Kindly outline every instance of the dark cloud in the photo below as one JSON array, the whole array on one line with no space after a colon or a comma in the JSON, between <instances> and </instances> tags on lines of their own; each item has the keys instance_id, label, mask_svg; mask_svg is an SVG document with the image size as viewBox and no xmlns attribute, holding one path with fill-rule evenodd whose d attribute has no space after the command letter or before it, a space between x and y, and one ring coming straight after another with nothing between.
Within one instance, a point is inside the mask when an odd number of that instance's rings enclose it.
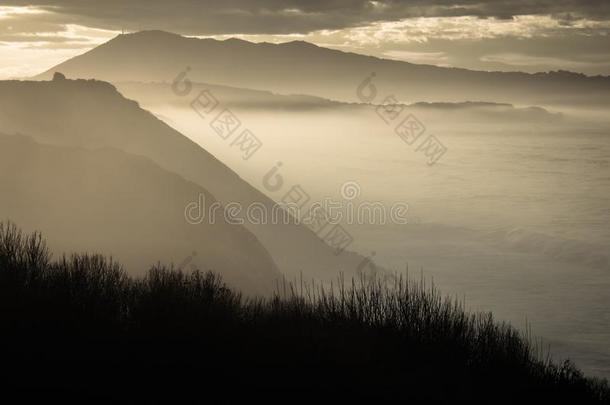
<instances>
[{"instance_id":1,"label":"dark cloud","mask_svg":"<svg viewBox=\"0 0 610 405\"><path fill-rule=\"evenodd\" d=\"M371 1L365 0L208 0L105 0L66 0L54 1L32 0L5 0L4 6L31 6L40 7L61 15L70 22L99 28L121 30L161 29L189 35L204 35L237 33L250 34L272 34L305 33L322 29L338 29L368 24L380 21L393 21L411 17L456 16L470 15L483 18L490 17L508 19L514 16L538 14L552 15L567 24L576 19L606 20L610 18L610 0L516 0L512 1L500 0L483 1L469 0L454 1L442 0L385 0Z\"/></svg>"},{"instance_id":2,"label":"dark cloud","mask_svg":"<svg viewBox=\"0 0 610 405\"><path fill-rule=\"evenodd\" d=\"M40 12L40 10L36 10L28 12L21 12L18 10L12 10L2 9L0 5L0 43L18 43L27 46L27 43L32 43L33 48L39 45L42 47L47 43L49 48L79 48L91 46L91 40L95 33L85 28L70 30L67 24L78 24L78 17L51 12Z\"/></svg>"},{"instance_id":3,"label":"dark cloud","mask_svg":"<svg viewBox=\"0 0 610 405\"><path fill-rule=\"evenodd\" d=\"M526 41L513 37L491 38L478 41L466 40L432 39L423 43L418 42L382 44L374 50L374 55L418 63L435 64L463 67L476 70L489 70L537 72L562 69L580 72L591 75L607 75L610 71L610 52L606 38L599 36L577 36L566 37L542 37L530 38Z\"/></svg>"},{"instance_id":4,"label":"dark cloud","mask_svg":"<svg viewBox=\"0 0 610 405\"><path fill-rule=\"evenodd\" d=\"M131 31L159 29L187 35L222 35L251 34L248 39L259 41L291 40L286 34L309 34L304 37L307 41L344 50L409 61L488 70L517 70L532 71L565 69L594 74L610 74L610 48L606 45L610 34L610 0L463 0L459 1L439 0L283 0L62 0L56 1L34 0L3 0L0 6L0 49L4 43L12 46L4 50L0 64L0 75L22 74L37 63L47 66L60 62L60 56L74 56L78 50L92 47L114 36L115 32L94 30ZM54 49L60 52L40 61L28 60L20 64L14 57L17 48L29 51ZM443 19L436 22L425 22L407 19L418 17L457 17L472 16L464 19ZM12 12L6 6L29 6L31 13ZM511 18L524 15L552 16L541 18ZM378 22L393 22L405 20L394 24L371 25ZM331 33L320 33L324 30L337 30Z\"/></svg>"}]
</instances>

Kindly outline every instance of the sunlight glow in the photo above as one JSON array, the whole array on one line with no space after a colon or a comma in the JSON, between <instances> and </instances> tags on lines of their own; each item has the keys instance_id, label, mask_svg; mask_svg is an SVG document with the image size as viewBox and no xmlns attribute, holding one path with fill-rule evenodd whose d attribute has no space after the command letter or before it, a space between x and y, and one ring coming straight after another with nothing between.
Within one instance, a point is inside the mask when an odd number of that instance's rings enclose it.
<instances>
[{"instance_id":1,"label":"sunlight glow","mask_svg":"<svg viewBox=\"0 0 610 405\"><path fill-rule=\"evenodd\" d=\"M6 19L23 15L42 14L47 13L47 11L35 7L27 6L23 7L5 6L0 6L0 19Z\"/></svg>"}]
</instances>

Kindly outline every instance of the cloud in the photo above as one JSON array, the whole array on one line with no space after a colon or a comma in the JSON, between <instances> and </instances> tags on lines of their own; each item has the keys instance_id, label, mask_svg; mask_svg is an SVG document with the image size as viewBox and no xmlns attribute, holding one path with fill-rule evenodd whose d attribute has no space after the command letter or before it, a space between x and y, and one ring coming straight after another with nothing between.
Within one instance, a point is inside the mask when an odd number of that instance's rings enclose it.
<instances>
[{"instance_id":1,"label":"cloud","mask_svg":"<svg viewBox=\"0 0 610 405\"><path fill-rule=\"evenodd\" d=\"M0 14L0 70L13 72L18 60L6 57L20 50L27 50L28 69L35 65L36 50L41 56L40 70L55 58L42 52L53 52L70 57L104 42L121 32L158 29L194 36L224 38L235 36L248 40L278 42L300 39L333 48L412 62L491 70L517 70L533 71L555 69L571 69L590 74L610 74L610 68L607 43L610 36L610 0L487 0L407 0L153 0L3 0Z\"/></svg>"},{"instance_id":2,"label":"cloud","mask_svg":"<svg viewBox=\"0 0 610 405\"><path fill-rule=\"evenodd\" d=\"M566 25L576 20L608 20L610 16L610 3L606 0L509 0L463 0L459 1L439 0L222 0L107 0L102 2L98 0L65 0L55 1L33 0L4 0L5 6L29 6L64 16L69 22L103 29L120 30L162 29L189 35L246 34L273 34L306 33L321 30L334 30L367 25L378 22L388 22L420 17L448 17L471 16L482 18L510 19L522 15L548 15Z\"/></svg>"},{"instance_id":3,"label":"cloud","mask_svg":"<svg viewBox=\"0 0 610 405\"><path fill-rule=\"evenodd\" d=\"M383 56L393 59L411 62L412 63L427 64L431 64L439 66L443 66L448 62L449 58L444 52L421 52L401 50L391 50L389 51L383 52Z\"/></svg>"},{"instance_id":4,"label":"cloud","mask_svg":"<svg viewBox=\"0 0 610 405\"><path fill-rule=\"evenodd\" d=\"M47 10L30 7L8 7L0 6L0 43L28 46L47 44L56 48L73 48L77 47L86 48L98 43L95 39L105 40L117 34L116 33L72 24L73 19Z\"/></svg>"},{"instance_id":5,"label":"cloud","mask_svg":"<svg viewBox=\"0 0 610 405\"><path fill-rule=\"evenodd\" d=\"M551 66L560 66L564 69L576 70L577 71L591 67L591 65L599 65L606 68L610 67L610 55L606 55L605 60L600 60L601 55L592 55L588 58L583 58L576 60L558 57L541 56L513 53L499 53L486 55L480 58L482 62L504 64L516 68L543 68Z\"/></svg>"}]
</instances>

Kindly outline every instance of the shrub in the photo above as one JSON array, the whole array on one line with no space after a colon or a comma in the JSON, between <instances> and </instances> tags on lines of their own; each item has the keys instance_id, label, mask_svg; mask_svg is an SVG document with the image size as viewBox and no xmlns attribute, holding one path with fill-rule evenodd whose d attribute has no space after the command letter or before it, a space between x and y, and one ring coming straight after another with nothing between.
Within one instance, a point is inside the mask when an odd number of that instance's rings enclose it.
<instances>
[{"instance_id":1,"label":"shrub","mask_svg":"<svg viewBox=\"0 0 610 405\"><path fill-rule=\"evenodd\" d=\"M555 364L534 339L507 324L495 322L491 314L467 312L461 302L443 297L434 286L397 276L392 283L364 277L328 287L317 284L278 282L276 293L270 297L244 297L228 288L217 274L196 271L186 273L158 264L142 279L130 278L118 263L100 256L74 255L52 262L44 240L38 233L24 236L14 224L0 224L0 332L3 337L3 386L48 400L49 392L74 393L98 400L156 400L209 399L228 401L237 397L286 392L338 400L409 400L415 403L469 402L474 403L509 403L529 401L588 403L609 403L610 391L605 381L585 377L572 363ZM228 382L232 389L222 389Z\"/></svg>"}]
</instances>

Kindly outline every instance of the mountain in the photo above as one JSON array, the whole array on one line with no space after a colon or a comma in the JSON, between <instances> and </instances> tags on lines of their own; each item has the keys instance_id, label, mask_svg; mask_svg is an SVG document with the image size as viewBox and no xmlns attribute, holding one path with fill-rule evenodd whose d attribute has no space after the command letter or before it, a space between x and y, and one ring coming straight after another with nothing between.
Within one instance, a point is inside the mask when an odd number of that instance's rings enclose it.
<instances>
[{"instance_id":1,"label":"mountain","mask_svg":"<svg viewBox=\"0 0 610 405\"><path fill-rule=\"evenodd\" d=\"M243 180L204 149L138 106L136 102L124 98L111 84L93 80L69 80L61 79L48 82L30 82L10 81L0 82L0 131L10 134L20 133L28 135L41 143L92 149L108 147L148 158L165 170L172 172L206 189L224 206L231 203L238 204L245 208L256 204L263 207L269 213L278 212L277 221L245 221L244 226L256 236L269 252L280 271L291 277L297 276L302 270L309 275L322 278L335 276L337 271L353 272L363 258L346 250L340 254L305 225L297 224L283 211L277 211L277 204ZM192 193L191 201L197 200L197 193ZM164 215L161 210L156 215Z\"/></svg>"},{"instance_id":2,"label":"mountain","mask_svg":"<svg viewBox=\"0 0 610 405\"><path fill-rule=\"evenodd\" d=\"M338 102L320 97L305 95L289 95L279 94L268 91L242 88L231 86L218 85L210 83L193 83L192 94L198 94L204 90L210 91L224 106L233 109L250 110L281 111L308 111L333 108L344 108L360 106L363 104ZM161 106L177 107L181 108L190 106L193 97L186 97L173 93L171 84L160 82L116 82L115 86L126 98L137 100L144 108L151 109Z\"/></svg>"},{"instance_id":3,"label":"mountain","mask_svg":"<svg viewBox=\"0 0 610 405\"><path fill-rule=\"evenodd\" d=\"M203 194L208 202L215 202L214 197L203 188L161 168L148 159L107 148L88 150L73 147L42 145L25 136L0 134L0 186L3 190L0 202L0 219L13 221L26 229L39 230L48 235L54 252L67 253L85 251L109 255L126 265L126 270L133 274L142 274L157 262L172 263L187 270L193 265L201 269L218 271L229 283L249 293L271 291L280 275L271 257L254 235L242 226L228 223L220 214L214 223L205 222L199 225L190 225L184 219L184 208L195 195Z\"/></svg>"},{"instance_id":4,"label":"mountain","mask_svg":"<svg viewBox=\"0 0 610 405\"><path fill-rule=\"evenodd\" d=\"M349 103L333 101L319 97L303 95L285 95L264 91L217 85L206 83L193 83L193 94L197 94L206 89L218 99L222 101L222 105L236 111L287 112L338 111L359 114L366 110L377 109L379 105L359 103ZM543 122L550 123L557 122L563 118L562 113L553 113L544 108L535 106L519 107L506 103L478 102L421 102L400 105L408 111L426 116L431 115L430 120L442 120L450 114L452 120L481 122L488 121L492 124L503 122ZM145 108L153 112L164 111L164 107L189 108L192 100L173 93L169 83L161 83L120 82L115 86L125 97L136 100Z\"/></svg>"},{"instance_id":5,"label":"mountain","mask_svg":"<svg viewBox=\"0 0 610 405\"><path fill-rule=\"evenodd\" d=\"M451 103L431 103L419 102L407 106L410 111L417 114L420 118L425 119L450 120L454 122L473 122L481 125L485 124L494 125L510 123L516 129L519 125L533 123L556 124L565 124L565 116L561 113L551 112L544 108L536 106L524 107L517 107L511 104L505 103L475 102ZM441 113L444 118L440 118ZM425 118L428 116L432 118Z\"/></svg>"},{"instance_id":6,"label":"mountain","mask_svg":"<svg viewBox=\"0 0 610 405\"><path fill-rule=\"evenodd\" d=\"M554 105L563 104L608 104L610 100L610 77L592 77L563 71L533 74L514 72L487 72L414 64L333 50L300 41L278 44L249 42L235 39L224 40L188 38L161 31L144 31L139 33L120 35L106 43L50 69L35 78L48 80L54 72L60 71L71 78L93 78L114 82L128 81L149 82L172 82L179 73L190 67L189 78L194 81L265 90L288 94L306 94L350 102L366 100L381 103L386 96L393 95L403 102L433 101L456 102L475 100L520 104ZM374 73L373 89L364 81Z\"/></svg>"}]
</instances>

